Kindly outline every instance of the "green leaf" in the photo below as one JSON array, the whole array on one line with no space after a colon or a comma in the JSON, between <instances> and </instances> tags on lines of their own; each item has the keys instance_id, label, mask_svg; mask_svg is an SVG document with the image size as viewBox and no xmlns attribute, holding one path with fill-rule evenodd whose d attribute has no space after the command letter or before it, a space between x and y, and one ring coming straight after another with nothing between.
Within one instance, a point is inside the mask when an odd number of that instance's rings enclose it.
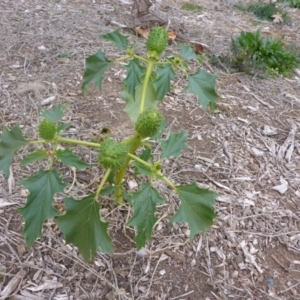
<instances>
[{"instance_id":1,"label":"green leaf","mask_svg":"<svg viewBox=\"0 0 300 300\"><path fill-rule=\"evenodd\" d=\"M192 48L188 45L182 45L184 44L180 45L180 53L183 58L187 60L198 59L197 55L194 51L193 48Z\"/></svg>"},{"instance_id":2,"label":"green leaf","mask_svg":"<svg viewBox=\"0 0 300 300\"><path fill-rule=\"evenodd\" d=\"M155 216L156 209L156 205L160 203L164 203L165 199L159 195L156 189L154 189L151 185L147 183L143 183L139 191L137 192L131 193L132 199L132 203L134 211L133 217L129 220L128 225L135 226L137 227L137 235L135 239L137 245L137 249L141 248L145 245L146 241L151 239L152 230L157 220Z\"/></svg>"},{"instance_id":3,"label":"green leaf","mask_svg":"<svg viewBox=\"0 0 300 300\"><path fill-rule=\"evenodd\" d=\"M198 233L207 231L209 227L213 224L213 221L216 216L212 208L215 203L215 199L218 195L210 190L206 189L199 188L195 182L194 183L186 185L176 187L179 193L179 199L181 200L181 204L176 214L171 218L170 222L187 222L191 230L190 240L193 240L194 236Z\"/></svg>"},{"instance_id":4,"label":"green leaf","mask_svg":"<svg viewBox=\"0 0 300 300\"><path fill-rule=\"evenodd\" d=\"M101 190L100 195L104 196L109 195L111 195L115 192L116 188L116 187L111 185Z\"/></svg>"},{"instance_id":5,"label":"green leaf","mask_svg":"<svg viewBox=\"0 0 300 300\"><path fill-rule=\"evenodd\" d=\"M165 126L166 126L166 122L167 121L163 120L159 129L157 133L152 137L150 137L154 140L157 140L161 138L164 132Z\"/></svg>"},{"instance_id":6,"label":"green leaf","mask_svg":"<svg viewBox=\"0 0 300 300\"><path fill-rule=\"evenodd\" d=\"M113 248L110 237L107 232L108 223L102 221L100 215L101 206L95 199L95 194L91 194L81 200L76 200L72 198L67 198L63 199L67 210L66 214L57 218L55 222L63 233L67 243L71 243L76 246L86 262L94 259L96 251L100 251L108 253L113 253Z\"/></svg>"},{"instance_id":7,"label":"green leaf","mask_svg":"<svg viewBox=\"0 0 300 300\"><path fill-rule=\"evenodd\" d=\"M65 109L67 105L65 104L56 104L49 110L47 110L43 111L42 115L47 119L53 122L53 123L57 123L61 120L64 115L64 109Z\"/></svg>"},{"instance_id":8,"label":"green leaf","mask_svg":"<svg viewBox=\"0 0 300 300\"><path fill-rule=\"evenodd\" d=\"M4 126L3 129L2 134L0 137L0 170L2 170L6 177L9 177L10 172L9 169L12 162L13 157L15 153L21 146L25 145L25 144L29 141L25 140L19 127L19 125L15 125L10 131L7 127Z\"/></svg>"},{"instance_id":9,"label":"green leaf","mask_svg":"<svg viewBox=\"0 0 300 300\"><path fill-rule=\"evenodd\" d=\"M19 212L22 214L25 221L25 226L23 231L23 235L26 239L27 245L30 248L34 242L38 237L42 237L42 227L45 220L53 217L60 214L53 208L52 204L53 200L53 196L57 193L62 192L67 185L61 181L60 174L56 171L51 170L43 171L41 170L33 176L25 180L19 181L25 188L29 190L29 193L25 207L19 208Z\"/></svg>"},{"instance_id":10,"label":"green leaf","mask_svg":"<svg viewBox=\"0 0 300 300\"><path fill-rule=\"evenodd\" d=\"M162 157L169 157L173 156L178 157L182 148L187 147L186 140L187 142L188 137L188 133L186 130L181 132L177 133L170 132L169 138L166 140L161 140L160 142L162 150Z\"/></svg>"},{"instance_id":11,"label":"green leaf","mask_svg":"<svg viewBox=\"0 0 300 300\"><path fill-rule=\"evenodd\" d=\"M128 36L123 36L125 35L120 34L119 29L116 30L110 33L108 33L102 36L104 39L113 42L119 49L123 50L126 50L128 46Z\"/></svg>"},{"instance_id":12,"label":"green leaf","mask_svg":"<svg viewBox=\"0 0 300 300\"><path fill-rule=\"evenodd\" d=\"M137 86L136 89L135 96L135 100L129 92L127 86L125 85L122 92L121 93L121 97L126 101L126 105L124 109L124 110L128 115L133 122L137 122L136 121L139 115L139 111L141 99L142 91L142 85ZM144 109L151 108L157 108L158 101L156 96L156 92L153 83L149 81L146 94L145 105Z\"/></svg>"},{"instance_id":13,"label":"green leaf","mask_svg":"<svg viewBox=\"0 0 300 300\"><path fill-rule=\"evenodd\" d=\"M137 162L135 162L136 169L134 175L141 174L143 174L147 176L151 176L153 172L152 172L151 168L149 168L145 166L144 165Z\"/></svg>"},{"instance_id":14,"label":"green leaf","mask_svg":"<svg viewBox=\"0 0 300 300\"><path fill-rule=\"evenodd\" d=\"M135 176L139 174L143 174L148 176L152 175L152 169L145 166L144 165L139 163L140 162L135 161L135 165L136 167L134 174ZM152 154L151 149L147 147L143 151L138 157L144 161L147 162L148 162L150 158L152 161Z\"/></svg>"},{"instance_id":15,"label":"green leaf","mask_svg":"<svg viewBox=\"0 0 300 300\"><path fill-rule=\"evenodd\" d=\"M173 69L171 65L167 64L166 65L160 66L157 67L157 71L158 77L154 82L154 86L156 87L157 95L157 99L159 100L163 100L165 96L170 90L170 83L172 79L173 78L177 75L176 74Z\"/></svg>"},{"instance_id":16,"label":"green leaf","mask_svg":"<svg viewBox=\"0 0 300 300\"><path fill-rule=\"evenodd\" d=\"M30 163L43 159L47 159L48 157L47 152L46 150L38 149L33 152L27 155L24 158L21 162L20 165L22 166L26 166Z\"/></svg>"},{"instance_id":17,"label":"green leaf","mask_svg":"<svg viewBox=\"0 0 300 300\"><path fill-rule=\"evenodd\" d=\"M134 98L135 98L135 90L137 86L141 84L141 79L140 81L141 76L145 74L145 72L146 68L141 66L138 59L132 59L129 64L124 66L124 67L127 71L127 75L125 79L124 78L124 83L125 83L128 89L129 94Z\"/></svg>"},{"instance_id":18,"label":"green leaf","mask_svg":"<svg viewBox=\"0 0 300 300\"><path fill-rule=\"evenodd\" d=\"M58 132L62 131L66 129L72 125L72 123L62 123L64 124L60 124L57 128L57 132Z\"/></svg>"},{"instance_id":19,"label":"green leaf","mask_svg":"<svg viewBox=\"0 0 300 300\"><path fill-rule=\"evenodd\" d=\"M63 150L57 150L56 152L56 156L57 160L68 166L74 167L79 170L83 170L83 169L91 167L91 165L81 160L80 157L77 156L73 154L73 153L70 149L67 149Z\"/></svg>"},{"instance_id":20,"label":"green leaf","mask_svg":"<svg viewBox=\"0 0 300 300\"><path fill-rule=\"evenodd\" d=\"M209 73L202 69L200 69L195 73L191 75L188 76L188 86L185 90L196 95L200 104L201 104L204 109L209 105L210 107L211 112L213 113L214 109L216 106L216 101L219 97L215 90L216 78L217 76Z\"/></svg>"},{"instance_id":21,"label":"green leaf","mask_svg":"<svg viewBox=\"0 0 300 300\"><path fill-rule=\"evenodd\" d=\"M103 78L103 76L106 70L112 63L111 61L107 59L104 52L100 50L95 54L90 56L86 59L86 70L83 77L83 83L82 87L84 95L86 95L87 89L90 83L94 83L96 87L100 90L101 90L101 85Z\"/></svg>"}]
</instances>

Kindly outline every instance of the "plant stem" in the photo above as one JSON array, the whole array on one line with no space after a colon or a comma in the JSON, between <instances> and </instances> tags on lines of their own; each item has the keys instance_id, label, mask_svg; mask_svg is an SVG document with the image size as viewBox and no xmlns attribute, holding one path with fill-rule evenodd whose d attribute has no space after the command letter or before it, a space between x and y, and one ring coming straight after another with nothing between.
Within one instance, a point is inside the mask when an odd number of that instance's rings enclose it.
<instances>
[{"instance_id":1,"label":"plant stem","mask_svg":"<svg viewBox=\"0 0 300 300\"><path fill-rule=\"evenodd\" d=\"M30 141L26 144L28 145L37 144L43 144L50 143L48 142L43 139L40 140Z\"/></svg>"},{"instance_id":2,"label":"plant stem","mask_svg":"<svg viewBox=\"0 0 300 300\"><path fill-rule=\"evenodd\" d=\"M124 164L119 170L116 177L115 182L116 189L115 194L116 199L118 204L119 204L123 203L122 192L122 184L123 178L128 167L129 163L131 159L130 155L134 154L137 149L142 143L142 139L137 135L136 135L132 138L131 143L131 147L128 153L128 156L125 163Z\"/></svg>"},{"instance_id":3,"label":"plant stem","mask_svg":"<svg viewBox=\"0 0 300 300\"><path fill-rule=\"evenodd\" d=\"M154 170L157 176L163 179L171 188L177 192L177 189L174 183L173 183L165 176L159 171L158 170ZM128 153L128 156L132 159L136 161L150 169L152 169L152 164L150 164L136 156L130 153Z\"/></svg>"},{"instance_id":4,"label":"plant stem","mask_svg":"<svg viewBox=\"0 0 300 300\"><path fill-rule=\"evenodd\" d=\"M110 175L111 169L107 169L104 176L103 177L98 187L96 192L94 200L95 199L96 201L104 185L107 180L108 176Z\"/></svg>"},{"instance_id":5,"label":"plant stem","mask_svg":"<svg viewBox=\"0 0 300 300\"><path fill-rule=\"evenodd\" d=\"M78 140L65 138L59 137L58 136L57 143L61 143L74 144L87 146L97 148L99 148L100 144L98 143L89 142L85 141Z\"/></svg>"},{"instance_id":6,"label":"plant stem","mask_svg":"<svg viewBox=\"0 0 300 300\"><path fill-rule=\"evenodd\" d=\"M131 58L131 56L129 55L125 55L127 56L124 56L120 58L113 60L113 63L117 63L124 60Z\"/></svg>"},{"instance_id":7,"label":"plant stem","mask_svg":"<svg viewBox=\"0 0 300 300\"><path fill-rule=\"evenodd\" d=\"M153 68L155 64L155 62L154 61L150 59L148 63L148 64L145 77L143 84L142 91L141 99L140 108L139 112L142 113L144 110L145 106L145 102L147 91L148 85L152 72Z\"/></svg>"},{"instance_id":8,"label":"plant stem","mask_svg":"<svg viewBox=\"0 0 300 300\"><path fill-rule=\"evenodd\" d=\"M133 58L137 59L144 62L144 63L148 64L149 62L149 60L143 57L139 56L135 54L134 54Z\"/></svg>"},{"instance_id":9,"label":"plant stem","mask_svg":"<svg viewBox=\"0 0 300 300\"><path fill-rule=\"evenodd\" d=\"M55 143L53 149L53 154L51 156L50 160L49 169L52 169L53 167L53 166L55 159L54 155L53 155L56 151L58 145L59 144Z\"/></svg>"}]
</instances>

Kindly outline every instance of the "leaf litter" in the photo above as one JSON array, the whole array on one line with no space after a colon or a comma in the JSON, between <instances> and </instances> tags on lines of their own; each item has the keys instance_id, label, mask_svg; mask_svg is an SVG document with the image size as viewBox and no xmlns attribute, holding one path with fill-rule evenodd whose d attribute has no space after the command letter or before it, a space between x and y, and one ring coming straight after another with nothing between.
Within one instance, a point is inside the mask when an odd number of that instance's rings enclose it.
<instances>
[{"instance_id":1,"label":"leaf litter","mask_svg":"<svg viewBox=\"0 0 300 300\"><path fill-rule=\"evenodd\" d=\"M157 220L153 232L153 239L142 252L135 249L133 241L135 234L126 224L134 214L123 207L113 208L109 197L103 196L101 216L109 222L115 248L115 255L97 254L94 265L83 264L75 248L65 244L53 222L47 221L43 227L46 238L35 243L30 251L26 248L21 232L24 226L15 208L25 205L19 184L9 192L6 180L0 176L0 198L4 200L0 215L1 231L1 297L5 299L13 295L14 299L200 299L248 298L253 299L297 299L299 295L299 264L300 242L299 233L300 157L298 96L300 91L300 80L297 74L290 79L280 77L263 80L238 74L225 73L210 65L205 55L204 68L213 74L217 74L217 90L221 97L217 102L217 111L213 117L200 109L196 98L181 91L185 78L172 78L176 92L167 96L164 103L168 126L177 133L188 126L189 136L182 160L166 157L164 166L176 184L196 181L201 187L213 189L220 195L216 202L217 218L213 226L205 235L196 237L194 243L189 243L190 232L185 223L168 224L167 219L173 215L179 203L167 187L158 182L156 187L167 202L157 204ZM120 76L127 76L115 67L104 81L102 95L95 92L83 99L81 90L84 57L103 47L111 60L119 55L110 44L101 40L100 36L117 29L113 21L125 24L130 18L131 3L119 1L86 1L47 3L37 0L33 2L3 0L0 5L1 15L1 35L4 40L0 45L1 61L6 61L2 66L0 112L1 124L12 127L18 123L28 136L35 134L43 100L56 96L53 101L70 103L65 117L73 121L75 126L66 131L68 136L77 135L89 139L100 132L102 127L109 127L116 136L124 137L132 128L131 123L115 105L123 103L118 96ZM166 14L176 24L183 24L175 30L177 37L169 50L176 49L179 36L185 35L196 44L207 45L217 55L229 51L230 37L242 31L256 30L250 16L233 9L233 1L212 3L204 0L198 3L204 8L201 12L182 11L172 0L157 2L156 7L166 21ZM102 174L95 168L78 172L75 178L72 171L66 168L64 182L74 182L73 198L83 197L84 189L100 181ZM299 44L300 21L298 11L291 11L293 26L261 25L263 33L273 32L279 36L285 35L290 43ZM38 171L33 163L20 170L14 166L15 182ZM75 153L89 163L96 154L87 149L79 151L74 149ZM125 31L136 44L143 49L143 40ZM29 147L18 154L20 159L33 150ZM60 209L62 200L57 196L56 207ZM272 128L272 134L266 134L266 128Z\"/></svg>"}]
</instances>

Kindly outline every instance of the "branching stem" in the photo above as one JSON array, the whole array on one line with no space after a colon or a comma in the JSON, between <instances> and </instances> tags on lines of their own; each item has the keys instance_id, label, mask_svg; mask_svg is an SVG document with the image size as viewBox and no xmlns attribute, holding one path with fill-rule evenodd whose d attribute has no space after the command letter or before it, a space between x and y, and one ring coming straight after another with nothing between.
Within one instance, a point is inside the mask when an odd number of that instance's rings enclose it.
<instances>
[{"instance_id":1,"label":"branching stem","mask_svg":"<svg viewBox=\"0 0 300 300\"><path fill-rule=\"evenodd\" d=\"M144 111L145 107L145 102L147 91L148 85L155 63L153 60L149 60L146 72L145 77L143 84L142 91L141 99L140 108L139 112L142 113Z\"/></svg>"},{"instance_id":2,"label":"branching stem","mask_svg":"<svg viewBox=\"0 0 300 300\"><path fill-rule=\"evenodd\" d=\"M141 145L142 141L141 137L137 135L136 135L132 138L131 143L131 147L128 153L128 156L125 163L119 170L116 177L115 182L116 187L115 196L118 204L124 203L123 202L122 193L122 184L123 178L128 167L130 160L131 160L130 155L131 154L133 155L140 145Z\"/></svg>"},{"instance_id":3,"label":"branching stem","mask_svg":"<svg viewBox=\"0 0 300 300\"><path fill-rule=\"evenodd\" d=\"M112 169L107 169L97 189L95 196L95 200L97 200L100 193L104 185L107 180L108 176L109 177L111 170Z\"/></svg>"},{"instance_id":4,"label":"branching stem","mask_svg":"<svg viewBox=\"0 0 300 300\"><path fill-rule=\"evenodd\" d=\"M158 177L162 178L167 184L171 186L171 188L177 192L177 189L175 185L165 176L159 171L158 170L154 170L154 171ZM152 169L152 164L150 164L136 156L130 153L128 153L128 156L132 159L136 161L150 169Z\"/></svg>"},{"instance_id":5,"label":"branching stem","mask_svg":"<svg viewBox=\"0 0 300 300\"><path fill-rule=\"evenodd\" d=\"M82 145L95 148L99 148L100 144L98 143L89 142L85 141L78 140L65 138L59 137L57 140L58 143L62 143L73 144Z\"/></svg>"}]
</instances>

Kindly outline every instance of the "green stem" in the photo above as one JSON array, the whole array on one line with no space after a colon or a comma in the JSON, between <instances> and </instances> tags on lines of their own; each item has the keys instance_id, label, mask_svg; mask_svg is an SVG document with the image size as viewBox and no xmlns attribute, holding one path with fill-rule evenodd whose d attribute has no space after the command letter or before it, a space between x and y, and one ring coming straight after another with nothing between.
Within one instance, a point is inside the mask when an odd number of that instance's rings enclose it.
<instances>
[{"instance_id":1,"label":"green stem","mask_svg":"<svg viewBox=\"0 0 300 300\"><path fill-rule=\"evenodd\" d=\"M130 155L134 154L137 149L141 144L142 142L141 138L137 135L136 135L132 138L131 143L131 147L128 153L128 156L125 163L124 164L119 170L116 176L115 183L116 188L115 195L118 204L119 204L123 203L122 192L122 183L124 176L129 164L130 160L131 160Z\"/></svg>"},{"instance_id":2,"label":"green stem","mask_svg":"<svg viewBox=\"0 0 300 300\"><path fill-rule=\"evenodd\" d=\"M30 141L27 143L26 142L27 145L38 144L43 144L50 143L48 142L43 139L40 140Z\"/></svg>"},{"instance_id":3,"label":"green stem","mask_svg":"<svg viewBox=\"0 0 300 300\"><path fill-rule=\"evenodd\" d=\"M78 140L65 138L59 137L58 136L57 143L61 143L74 144L87 146L97 148L99 148L100 144L98 143L89 142L85 141Z\"/></svg>"},{"instance_id":4,"label":"green stem","mask_svg":"<svg viewBox=\"0 0 300 300\"><path fill-rule=\"evenodd\" d=\"M143 83L141 99L140 108L139 112L142 113L144 110L145 106L145 102L148 85L155 63L153 60L149 60L149 61L146 72L145 78Z\"/></svg>"},{"instance_id":5,"label":"green stem","mask_svg":"<svg viewBox=\"0 0 300 300\"><path fill-rule=\"evenodd\" d=\"M157 170L155 170L157 176L163 179L171 188L177 192L177 189L175 185L165 176L159 171ZM128 156L132 159L136 161L150 169L152 168L152 164L150 164L136 156L130 153L128 153Z\"/></svg>"},{"instance_id":6,"label":"green stem","mask_svg":"<svg viewBox=\"0 0 300 300\"><path fill-rule=\"evenodd\" d=\"M131 58L131 56L129 55L127 55L120 58L116 58L118 59L113 60L113 63L117 63L124 60Z\"/></svg>"},{"instance_id":7,"label":"green stem","mask_svg":"<svg viewBox=\"0 0 300 300\"><path fill-rule=\"evenodd\" d=\"M149 60L143 57L139 56L135 54L134 54L133 58L137 59L144 62L144 63L148 64L149 62Z\"/></svg>"},{"instance_id":8,"label":"green stem","mask_svg":"<svg viewBox=\"0 0 300 300\"><path fill-rule=\"evenodd\" d=\"M185 70L187 69L184 69L178 65L174 64L172 66L176 68L182 72L183 74L188 75L190 74Z\"/></svg>"},{"instance_id":9,"label":"green stem","mask_svg":"<svg viewBox=\"0 0 300 300\"><path fill-rule=\"evenodd\" d=\"M94 199L97 201L97 199L104 185L107 180L108 176L109 177L111 170L112 169L107 169L104 176L101 181L97 189Z\"/></svg>"},{"instance_id":10,"label":"green stem","mask_svg":"<svg viewBox=\"0 0 300 300\"><path fill-rule=\"evenodd\" d=\"M55 158L54 155L52 155L50 160L49 169L50 171L52 169L54 162ZM58 145L59 144L55 143L53 149L53 153L55 153Z\"/></svg>"}]
</instances>

